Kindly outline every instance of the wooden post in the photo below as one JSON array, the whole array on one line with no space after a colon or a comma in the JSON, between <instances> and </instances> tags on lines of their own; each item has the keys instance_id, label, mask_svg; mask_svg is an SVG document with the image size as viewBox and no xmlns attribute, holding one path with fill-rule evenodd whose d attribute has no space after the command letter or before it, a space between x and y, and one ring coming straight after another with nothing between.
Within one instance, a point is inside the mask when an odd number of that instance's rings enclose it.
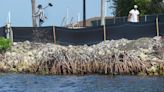
<instances>
[{"instance_id":1,"label":"wooden post","mask_svg":"<svg viewBox=\"0 0 164 92\"><path fill-rule=\"evenodd\" d=\"M36 12L36 8L35 10L36 4L36 0L31 0L32 8L32 21L33 27L37 27L36 19L37 18L33 16Z\"/></svg>"},{"instance_id":2,"label":"wooden post","mask_svg":"<svg viewBox=\"0 0 164 92\"><path fill-rule=\"evenodd\" d=\"M104 41L106 41L106 25L104 23L103 27L104 35Z\"/></svg>"},{"instance_id":3,"label":"wooden post","mask_svg":"<svg viewBox=\"0 0 164 92\"><path fill-rule=\"evenodd\" d=\"M101 26L103 26L104 36L104 41L106 41L106 33L105 20L105 0L101 0Z\"/></svg>"},{"instance_id":4,"label":"wooden post","mask_svg":"<svg viewBox=\"0 0 164 92\"><path fill-rule=\"evenodd\" d=\"M157 35L155 36L159 36L159 24L158 17L156 17L156 33Z\"/></svg>"},{"instance_id":5,"label":"wooden post","mask_svg":"<svg viewBox=\"0 0 164 92\"><path fill-rule=\"evenodd\" d=\"M145 15L145 22L147 22L147 15Z\"/></svg>"},{"instance_id":6,"label":"wooden post","mask_svg":"<svg viewBox=\"0 0 164 92\"><path fill-rule=\"evenodd\" d=\"M55 26L53 26L53 34L54 42L56 45L56 35Z\"/></svg>"},{"instance_id":7,"label":"wooden post","mask_svg":"<svg viewBox=\"0 0 164 92\"><path fill-rule=\"evenodd\" d=\"M83 0L83 27L86 27L86 0Z\"/></svg>"},{"instance_id":8,"label":"wooden post","mask_svg":"<svg viewBox=\"0 0 164 92\"><path fill-rule=\"evenodd\" d=\"M116 21L116 17L115 16L113 22L115 25Z\"/></svg>"},{"instance_id":9,"label":"wooden post","mask_svg":"<svg viewBox=\"0 0 164 92\"><path fill-rule=\"evenodd\" d=\"M105 11L105 5L104 7L105 3L105 0L101 0L101 25L103 26L104 25L104 21Z\"/></svg>"}]
</instances>

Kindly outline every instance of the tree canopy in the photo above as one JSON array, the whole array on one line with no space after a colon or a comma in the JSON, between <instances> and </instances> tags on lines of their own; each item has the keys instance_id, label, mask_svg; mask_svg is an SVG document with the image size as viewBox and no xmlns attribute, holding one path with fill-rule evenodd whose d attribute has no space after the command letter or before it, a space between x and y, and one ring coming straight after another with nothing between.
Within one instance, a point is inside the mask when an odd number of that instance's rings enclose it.
<instances>
[{"instance_id":1,"label":"tree canopy","mask_svg":"<svg viewBox=\"0 0 164 92\"><path fill-rule=\"evenodd\" d=\"M115 9L114 10L113 14L116 16L127 16L129 12L133 7L135 4L138 5L138 10L140 11L140 15L153 14L155 14L164 13L164 4L163 0L112 0L113 2L113 6L111 7Z\"/></svg>"}]
</instances>

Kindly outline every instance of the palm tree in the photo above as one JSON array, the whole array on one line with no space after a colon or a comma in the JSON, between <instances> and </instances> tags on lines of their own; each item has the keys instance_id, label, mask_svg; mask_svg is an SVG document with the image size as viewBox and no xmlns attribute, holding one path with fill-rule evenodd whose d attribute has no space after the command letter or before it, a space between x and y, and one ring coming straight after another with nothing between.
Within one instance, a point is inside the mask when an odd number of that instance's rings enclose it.
<instances>
[{"instance_id":1,"label":"palm tree","mask_svg":"<svg viewBox=\"0 0 164 92\"><path fill-rule=\"evenodd\" d=\"M35 10L36 5L35 7L36 3L35 5L36 1L36 0L31 0L32 10L32 15L34 15L36 11ZM32 16L32 21L33 27L36 27L37 26L36 19L36 18Z\"/></svg>"}]
</instances>

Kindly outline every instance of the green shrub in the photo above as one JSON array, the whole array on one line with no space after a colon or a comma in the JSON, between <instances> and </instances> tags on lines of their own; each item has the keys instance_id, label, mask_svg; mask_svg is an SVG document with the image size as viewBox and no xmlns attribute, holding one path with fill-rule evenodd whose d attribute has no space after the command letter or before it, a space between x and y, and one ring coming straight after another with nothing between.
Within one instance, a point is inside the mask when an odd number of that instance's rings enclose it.
<instances>
[{"instance_id":1,"label":"green shrub","mask_svg":"<svg viewBox=\"0 0 164 92\"><path fill-rule=\"evenodd\" d=\"M6 39L2 37L0 37L0 53L6 52L5 51L10 49L12 44L11 40L10 39Z\"/></svg>"}]
</instances>

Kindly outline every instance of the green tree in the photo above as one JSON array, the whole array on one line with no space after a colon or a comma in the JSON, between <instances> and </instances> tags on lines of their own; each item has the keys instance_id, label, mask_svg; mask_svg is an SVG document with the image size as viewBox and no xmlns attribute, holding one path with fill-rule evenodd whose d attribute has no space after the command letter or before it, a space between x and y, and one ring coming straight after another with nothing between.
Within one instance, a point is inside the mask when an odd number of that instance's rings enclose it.
<instances>
[{"instance_id":1,"label":"green tree","mask_svg":"<svg viewBox=\"0 0 164 92\"><path fill-rule=\"evenodd\" d=\"M113 4L114 12L113 12L115 16L127 16L129 12L133 7L135 4L138 5L139 9L141 15L150 14L155 14L164 13L164 3L162 1L164 0L112 0L113 2Z\"/></svg>"},{"instance_id":2,"label":"green tree","mask_svg":"<svg viewBox=\"0 0 164 92\"><path fill-rule=\"evenodd\" d=\"M150 14L153 14L164 13L164 4L163 0L151 0L152 1L149 3L147 8L149 9L144 13Z\"/></svg>"},{"instance_id":3,"label":"green tree","mask_svg":"<svg viewBox=\"0 0 164 92\"><path fill-rule=\"evenodd\" d=\"M113 0L113 6L114 10L113 14L116 16L127 16L127 15L129 11L133 6L134 4L134 0Z\"/></svg>"}]
</instances>

